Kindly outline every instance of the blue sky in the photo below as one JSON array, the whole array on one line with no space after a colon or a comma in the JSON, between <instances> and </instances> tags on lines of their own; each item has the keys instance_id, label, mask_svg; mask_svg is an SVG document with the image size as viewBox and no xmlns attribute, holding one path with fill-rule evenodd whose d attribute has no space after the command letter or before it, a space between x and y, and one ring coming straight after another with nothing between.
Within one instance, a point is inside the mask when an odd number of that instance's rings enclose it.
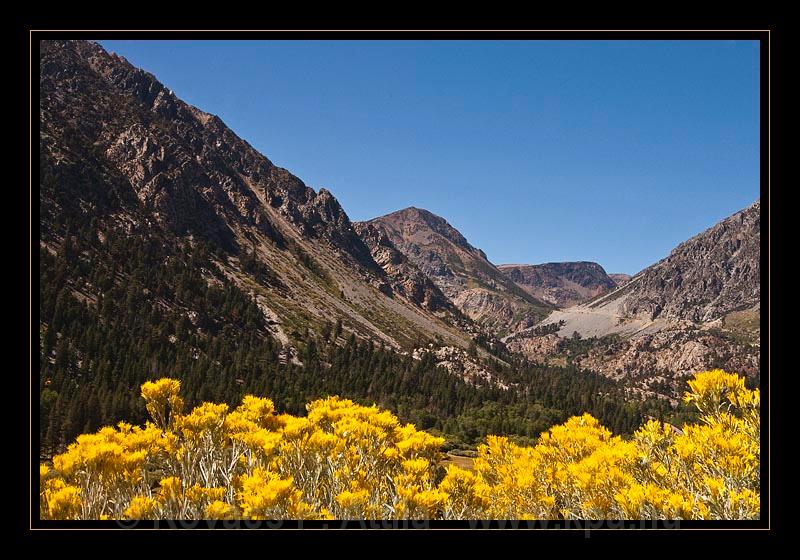
<instances>
[{"instance_id":1,"label":"blue sky","mask_svg":"<svg viewBox=\"0 0 800 560\"><path fill-rule=\"evenodd\" d=\"M153 74L185 101L216 115L274 163L290 170L313 188L325 187L333 192L353 220L363 220L410 206L425 208L446 218L496 264L583 260L597 261L609 272L635 272L667 255L673 246L753 202L759 195L759 44L752 41L113 41L100 44Z\"/></svg>"}]
</instances>

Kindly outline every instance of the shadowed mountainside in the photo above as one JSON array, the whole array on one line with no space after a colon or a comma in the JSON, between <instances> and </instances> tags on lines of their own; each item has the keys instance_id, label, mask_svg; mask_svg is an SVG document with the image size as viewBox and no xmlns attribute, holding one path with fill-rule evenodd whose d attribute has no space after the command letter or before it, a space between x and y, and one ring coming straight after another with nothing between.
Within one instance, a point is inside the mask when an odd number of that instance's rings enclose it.
<instances>
[{"instance_id":1,"label":"shadowed mountainside","mask_svg":"<svg viewBox=\"0 0 800 560\"><path fill-rule=\"evenodd\" d=\"M207 274L231 282L255 299L263 312L270 334L290 348L305 328L318 330L327 322L340 320L347 331L397 347L412 347L416 341L440 337L458 346L467 346L468 337L436 316L429 307L414 305L391 289L385 271L378 265L334 196L325 189L314 190L286 170L278 167L230 130L220 119L183 102L151 75L93 43L80 41L46 41L41 43L40 107L41 111L40 166L46 178L40 194L42 246L57 247L62 234L61 226L66 217L92 217L101 238L108 229L145 240L153 239L157 230L161 243L178 245L185 240L207 242L219 249ZM193 311L190 302L164 301L167 306ZM261 281L244 268L264 270Z\"/></svg>"}]
</instances>

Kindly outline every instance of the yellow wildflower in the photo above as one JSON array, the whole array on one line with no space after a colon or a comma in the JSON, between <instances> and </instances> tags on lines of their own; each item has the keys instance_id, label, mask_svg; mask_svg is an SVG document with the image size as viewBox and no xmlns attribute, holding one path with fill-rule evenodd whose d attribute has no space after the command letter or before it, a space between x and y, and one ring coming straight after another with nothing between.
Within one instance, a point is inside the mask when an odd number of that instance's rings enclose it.
<instances>
[{"instance_id":1,"label":"yellow wildflower","mask_svg":"<svg viewBox=\"0 0 800 560\"><path fill-rule=\"evenodd\" d=\"M124 516L129 519L153 519L158 517L158 503L150 497L144 496L135 496L130 502L129 506L124 510Z\"/></svg>"},{"instance_id":2,"label":"yellow wildflower","mask_svg":"<svg viewBox=\"0 0 800 560\"><path fill-rule=\"evenodd\" d=\"M204 512L204 517L207 519L217 519L224 520L236 518L236 510L232 505L220 500L215 500L207 505Z\"/></svg>"},{"instance_id":3,"label":"yellow wildflower","mask_svg":"<svg viewBox=\"0 0 800 560\"><path fill-rule=\"evenodd\" d=\"M64 486L49 495L48 503L49 515L50 519L64 520L79 519L81 512L81 508L80 489L74 486Z\"/></svg>"}]
</instances>

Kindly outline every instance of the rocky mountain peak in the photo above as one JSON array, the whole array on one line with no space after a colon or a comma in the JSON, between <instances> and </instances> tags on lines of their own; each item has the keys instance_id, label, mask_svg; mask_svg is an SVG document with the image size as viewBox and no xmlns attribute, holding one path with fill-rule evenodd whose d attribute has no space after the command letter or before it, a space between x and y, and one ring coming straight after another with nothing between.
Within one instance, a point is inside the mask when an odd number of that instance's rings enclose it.
<instances>
[{"instance_id":1,"label":"rocky mountain peak","mask_svg":"<svg viewBox=\"0 0 800 560\"><path fill-rule=\"evenodd\" d=\"M640 272L626 283L604 295L573 308L553 312L544 323L564 322L564 333L577 332L584 336L602 336L610 334L641 335L671 328L705 328L717 321L724 321L731 313L755 309L757 315L760 304L760 201L756 202L677 246L667 257Z\"/></svg>"},{"instance_id":2,"label":"rocky mountain peak","mask_svg":"<svg viewBox=\"0 0 800 560\"><path fill-rule=\"evenodd\" d=\"M594 262L580 261L576 262L554 262L535 265L499 265L498 268L517 284L535 297L559 307L566 307L577 304L607 292L615 288L616 284L606 273L602 266Z\"/></svg>"},{"instance_id":3,"label":"rocky mountain peak","mask_svg":"<svg viewBox=\"0 0 800 560\"><path fill-rule=\"evenodd\" d=\"M384 223L392 223L412 233L415 231L428 229L467 251L478 253L482 258L486 259L485 253L471 245L462 234L445 219L427 210L411 206L379 218Z\"/></svg>"},{"instance_id":4,"label":"rocky mountain peak","mask_svg":"<svg viewBox=\"0 0 800 560\"><path fill-rule=\"evenodd\" d=\"M632 316L646 316L651 319L686 320L693 322L710 322L734 311L752 307L760 302L760 200L677 246L666 258L645 270L633 279L622 307L622 313Z\"/></svg>"},{"instance_id":5,"label":"rocky mountain peak","mask_svg":"<svg viewBox=\"0 0 800 560\"><path fill-rule=\"evenodd\" d=\"M289 172L275 165L227 127L219 117L204 112L183 102L151 74L133 66L122 57L107 53L99 44L82 41L42 41L41 48L43 135L61 136L66 129L72 129L86 138L76 138L75 146L83 150L88 144L103 149L113 167L131 182L140 200L153 209L158 219L179 231L191 230L219 241L234 239L234 229L245 223L277 241L279 237L262 200L304 235L328 242L339 252L369 273L378 273L379 269L334 196L324 188L317 193ZM205 216L189 223L186 216ZM84 112L91 105L93 114Z\"/></svg>"},{"instance_id":6,"label":"rocky mountain peak","mask_svg":"<svg viewBox=\"0 0 800 560\"><path fill-rule=\"evenodd\" d=\"M421 289L423 306L411 305L407 299L394 297L386 275L332 193L323 187L317 192L297 177L273 163L227 127L221 118L185 103L149 73L104 50L99 44L82 41L41 41L40 46L40 167L43 177L40 193L43 243L56 244L63 233L65 216L74 224L90 214L98 230L90 235L102 238L112 229L145 246L156 238L166 254L178 254L187 246L210 249L204 266L212 283L214 273L238 285L258 306L273 337L285 346L303 335L297 324L320 330L326 321L342 320L343 328L365 339L379 340L396 348L436 337L466 347L469 337L429 310L449 304L430 282ZM177 309L190 303L172 300L164 304Z\"/></svg>"},{"instance_id":7,"label":"rocky mountain peak","mask_svg":"<svg viewBox=\"0 0 800 560\"><path fill-rule=\"evenodd\" d=\"M353 227L370 250L373 259L380 265L390 282L389 290L383 290L391 294L395 293L406 299L416 306L438 314L446 318L452 323L463 323L463 318L450 300L446 297L432 280L427 276L399 250L395 246L383 230L368 222L356 222Z\"/></svg>"},{"instance_id":8,"label":"rocky mountain peak","mask_svg":"<svg viewBox=\"0 0 800 560\"><path fill-rule=\"evenodd\" d=\"M488 260L484 252L471 245L464 236L444 219L426 210L410 207L366 222L375 227L424 274L431 279L462 313L490 330L494 334L505 333L522 325L534 324L546 311L548 306L526 292L507 277Z\"/></svg>"}]
</instances>

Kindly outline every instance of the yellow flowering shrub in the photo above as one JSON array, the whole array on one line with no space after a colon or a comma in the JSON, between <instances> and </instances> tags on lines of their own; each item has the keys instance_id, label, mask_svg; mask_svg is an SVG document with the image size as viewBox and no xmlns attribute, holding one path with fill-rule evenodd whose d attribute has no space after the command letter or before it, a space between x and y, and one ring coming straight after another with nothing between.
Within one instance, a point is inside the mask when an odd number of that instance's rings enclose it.
<instances>
[{"instance_id":1,"label":"yellow flowering shrub","mask_svg":"<svg viewBox=\"0 0 800 560\"><path fill-rule=\"evenodd\" d=\"M615 436L590 415L576 416L542 434L534 447L518 446L504 437L489 436L479 448L472 469L441 465L443 439L402 423L389 412L333 396L308 403L305 418L276 413L272 400L249 395L233 411L225 404L203 403L185 414L178 380L166 379L145 383L140 390L153 420L140 427L124 423L81 436L48 465L40 465L40 517L46 519L564 519L753 519L760 515L760 392L747 389L739 376L716 370L695 375L684 398L701 412L701 422L678 429L655 420L648 421L630 438Z\"/></svg>"},{"instance_id":2,"label":"yellow flowering shrub","mask_svg":"<svg viewBox=\"0 0 800 560\"><path fill-rule=\"evenodd\" d=\"M165 430L167 429L174 414L181 414L183 407L183 401L179 394L180 390L180 381L167 378L163 378L153 382L146 382L141 387L141 396L146 400L146 407L149 413L158 426Z\"/></svg>"}]
</instances>

